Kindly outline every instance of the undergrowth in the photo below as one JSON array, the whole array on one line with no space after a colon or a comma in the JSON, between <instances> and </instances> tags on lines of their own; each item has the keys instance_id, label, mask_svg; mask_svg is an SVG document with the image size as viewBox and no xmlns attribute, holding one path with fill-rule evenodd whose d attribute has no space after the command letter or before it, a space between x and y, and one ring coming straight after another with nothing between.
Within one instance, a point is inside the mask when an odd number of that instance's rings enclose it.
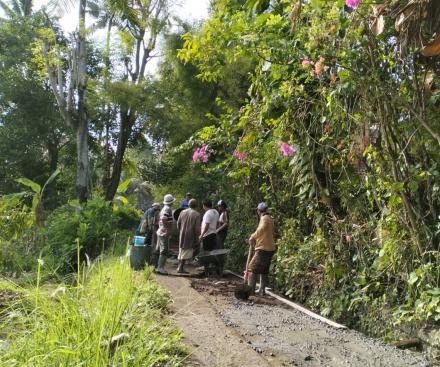
<instances>
[{"instance_id":1,"label":"undergrowth","mask_svg":"<svg viewBox=\"0 0 440 367\"><path fill-rule=\"evenodd\" d=\"M180 366L185 357L185 352L180 342L181 334L165 316L170 295L151 279L151 269L140 272L131 272L126 259L105 261L100 260L81 270L71 284L62 284L57 287L50 285L40 285L37 276L37 285L29 289L15 287L15 291L20 294L19 300L0 312L1 325L0 334L6 335L6 350L0 357L0 366L10 367L19 366L163 366ZM113 337L120 335L119 343L112 342ZM44 265L40 260L38 274Z\"/></svg>"}]
</instances>

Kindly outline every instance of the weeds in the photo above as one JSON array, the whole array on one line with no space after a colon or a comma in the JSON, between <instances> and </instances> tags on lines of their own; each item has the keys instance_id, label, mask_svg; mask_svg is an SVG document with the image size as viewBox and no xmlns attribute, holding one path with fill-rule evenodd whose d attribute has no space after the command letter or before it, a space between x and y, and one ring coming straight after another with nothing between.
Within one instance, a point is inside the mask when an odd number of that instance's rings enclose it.
<instances>
[{"instance_id":1,"label":"weeds","mask_svg":"<svg viewBox=\"0 0 440 367\"><path fill-rule=\"evenodd\" d=\"M151 279L150 268L140 273L135 273L130 270L126 259L94 262L90 267L80 269L81 273L72 285L63 284L57 287L39 284L30 290L25 291L19 301L1 312L0 316L3 320L0 332L8 336L6 341L8 346L4 354L0 356L0 366L45 366L179 366L185 354L180 343L181 334L163 315L167 310L169 295ZM40 260L38 267L44 266Z\"/></svg>"}]
</instances>

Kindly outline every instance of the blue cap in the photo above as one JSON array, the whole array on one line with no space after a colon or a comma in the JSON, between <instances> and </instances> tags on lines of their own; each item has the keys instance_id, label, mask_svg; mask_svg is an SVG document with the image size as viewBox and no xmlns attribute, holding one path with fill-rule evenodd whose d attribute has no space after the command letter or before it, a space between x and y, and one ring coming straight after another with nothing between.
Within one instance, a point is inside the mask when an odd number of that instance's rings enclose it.
<instances>
[{"instance_id":1,"label":"blue cap","mask_svg":"<svg viewBox=\"0 0 440 367\"><path fill-rule=\"evenodd\" d=\"M261 212L266 212L268 208L268 205L264 202L260 202L257 207L257 211L258 210Z\"/></svg>"}]
</instances>

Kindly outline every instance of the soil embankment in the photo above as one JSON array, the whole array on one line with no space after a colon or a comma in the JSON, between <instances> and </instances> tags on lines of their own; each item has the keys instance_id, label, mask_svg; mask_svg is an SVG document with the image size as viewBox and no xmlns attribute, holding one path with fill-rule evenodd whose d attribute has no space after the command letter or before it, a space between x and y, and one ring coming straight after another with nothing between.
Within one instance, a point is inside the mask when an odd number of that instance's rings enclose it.
<instances>
[{"instance_id":1,"label":"soil embankment","mask_svg":"<svg viewBox=\"0 0 440 367\"><path fill-rule=\"evenodd\" d=\"M224 279L206 279L165 276L157 276L158 280L172 293L174 301L173 308L177 325L183 330L185 340L192 353L187 366L210 366L214 367L235 366L239 367L252 366L301 366L308 367L329 366L333 367L346 366L355 366L376 367L381 366L398 367L409 366L426 367L430 365L420 354L401 350L351 330L336 329L293 309L270 297L253 297L247 302L234 300L233 292L238 281L234 278L228 277Z\"/></svg>"}]
</instances>

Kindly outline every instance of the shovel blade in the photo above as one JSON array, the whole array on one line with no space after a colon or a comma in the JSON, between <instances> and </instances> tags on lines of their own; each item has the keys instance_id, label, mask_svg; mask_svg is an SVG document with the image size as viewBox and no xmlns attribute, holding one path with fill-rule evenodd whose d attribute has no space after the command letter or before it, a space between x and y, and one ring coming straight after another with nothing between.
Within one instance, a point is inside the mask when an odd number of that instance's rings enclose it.
<instances>
[{"instance_id":1,"label":"shovel blade","mask_svg":"<svg viewBox=\"0 0 440 367\"><path fill-rule=\"evenodd\" d=\"M243 300L247 300L251 294L252 289L251 288L251 287L246 284L240 284L242 285L238 285L234 292L235 297L238 299Z\"/></svg>"}]
</instances>

